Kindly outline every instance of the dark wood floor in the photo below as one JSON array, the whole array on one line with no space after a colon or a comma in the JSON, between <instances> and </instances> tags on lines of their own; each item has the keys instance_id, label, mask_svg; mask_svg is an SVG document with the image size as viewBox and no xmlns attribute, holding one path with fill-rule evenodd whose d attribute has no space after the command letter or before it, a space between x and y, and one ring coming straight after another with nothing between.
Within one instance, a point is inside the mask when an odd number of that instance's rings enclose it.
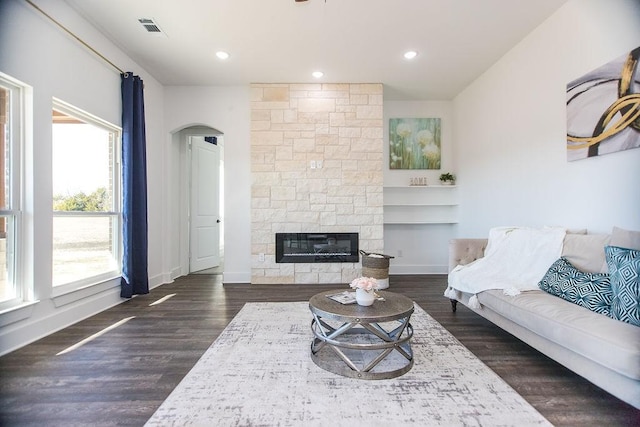
<instances>
[{"instance_id":1,"label":"dark wood floor","mask_svg":"<svg viewBox=\"0 0 640 427\"><path fill-rule=\"evenodd\" d=\"M135 298L0 358L0 426L142 426L246 302L259 301L302 301L319 292L340 287L335 285L223 285L216 275L192 275L155 289L149 294ZM411 297L535 407L555 426L640 426L640 412L579 377L462 306L453 314L447 299L442 296L447 276L391 276L391 290ZM131 316L135 318L71 352L58 356L57 353L123 319ZM174 293L174 297L159 305L149 306L154 301Z\"/></svg>"}]
</instances>

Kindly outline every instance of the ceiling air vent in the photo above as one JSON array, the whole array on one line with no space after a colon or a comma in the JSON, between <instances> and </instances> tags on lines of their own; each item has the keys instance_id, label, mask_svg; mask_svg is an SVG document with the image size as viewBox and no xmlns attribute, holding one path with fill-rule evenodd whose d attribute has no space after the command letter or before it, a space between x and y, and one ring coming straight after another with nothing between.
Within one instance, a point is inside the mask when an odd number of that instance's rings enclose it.
<instances>
[{"instance_id":1,"label":"ceiling air vent","mask_svg":"<svg viewBox=\"0 0 640 427\"><path fill-rule=\"evenodd\" d=\"M141 23L141 24L146 30L148 32L152 34L158 35L162 35L166 36L166 35L160 28L154 20L150 18L141 18L137 20Z\"/></svg>"}]
</instances>

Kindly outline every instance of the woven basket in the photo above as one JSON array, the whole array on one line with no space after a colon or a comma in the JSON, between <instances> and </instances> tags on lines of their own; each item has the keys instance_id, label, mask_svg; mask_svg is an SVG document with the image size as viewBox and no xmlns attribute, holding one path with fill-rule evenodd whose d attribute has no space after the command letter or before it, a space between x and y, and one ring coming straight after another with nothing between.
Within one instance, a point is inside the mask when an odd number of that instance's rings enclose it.
<instances>
[{"instance_id":1,"label":"woven basket","mask_svg":"<svg viewBox=\"0 0 640 427\"><path fill-rule=\"evenodd\" d=\"M370 277L378 279L385 279L389 277L389 259L395 257L382 254L370 253L360 250L362 257L362 275L366 277ZM377 256L370 256L375 255Z\"/></svg>"},{"instance_id":2,"label":"woven basket","mask_svg":"<svg viewBox=\"0 0 640 427\"><path fill-rule=\"evenodd\" d=\"M385 279L389 277L389 272L388 268L380 269L375 268L363 267L362 270L362 276L367 277L369 277L377 279Z\"/></svg>"}]
</instances>

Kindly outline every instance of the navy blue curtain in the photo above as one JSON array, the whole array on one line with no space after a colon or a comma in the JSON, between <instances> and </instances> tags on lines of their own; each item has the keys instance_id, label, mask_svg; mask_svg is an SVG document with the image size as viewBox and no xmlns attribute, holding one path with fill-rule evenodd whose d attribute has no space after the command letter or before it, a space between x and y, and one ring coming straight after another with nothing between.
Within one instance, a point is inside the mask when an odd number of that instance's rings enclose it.
<instances>
[{"instance_id":1,"label":"navy blue curtain","mask_svg":"<svg viewBox=\"0 0 640 427\"><path fill-rule=\"evenodd\" d=\"M123 263L121 283L121 297L129 298L136 294L145 294L149 293L148 278L148 245L147 200L146 148L143 81L138 77L129 72L121 75L122 103L122 121L123 133L122 137L123 231Z\"/></svg>"}]
</instances>

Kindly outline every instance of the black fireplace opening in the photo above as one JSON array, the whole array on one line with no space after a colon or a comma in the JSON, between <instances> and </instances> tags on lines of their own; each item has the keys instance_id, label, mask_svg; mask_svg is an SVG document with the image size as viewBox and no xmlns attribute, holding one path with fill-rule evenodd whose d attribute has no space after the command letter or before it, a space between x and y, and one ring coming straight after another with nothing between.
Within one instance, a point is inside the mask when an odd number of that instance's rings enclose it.
<instances>
[{"instance_id":1,"label":"black fireplace opening","mask_svg":"<svg viewBox=\"0 0 640 427\"><path fill-rule=\"evenodd\" d=\"M326 263L349 262L359 262L359 233L276 233L276 263Z\"/></svg>"}]
</instances>

